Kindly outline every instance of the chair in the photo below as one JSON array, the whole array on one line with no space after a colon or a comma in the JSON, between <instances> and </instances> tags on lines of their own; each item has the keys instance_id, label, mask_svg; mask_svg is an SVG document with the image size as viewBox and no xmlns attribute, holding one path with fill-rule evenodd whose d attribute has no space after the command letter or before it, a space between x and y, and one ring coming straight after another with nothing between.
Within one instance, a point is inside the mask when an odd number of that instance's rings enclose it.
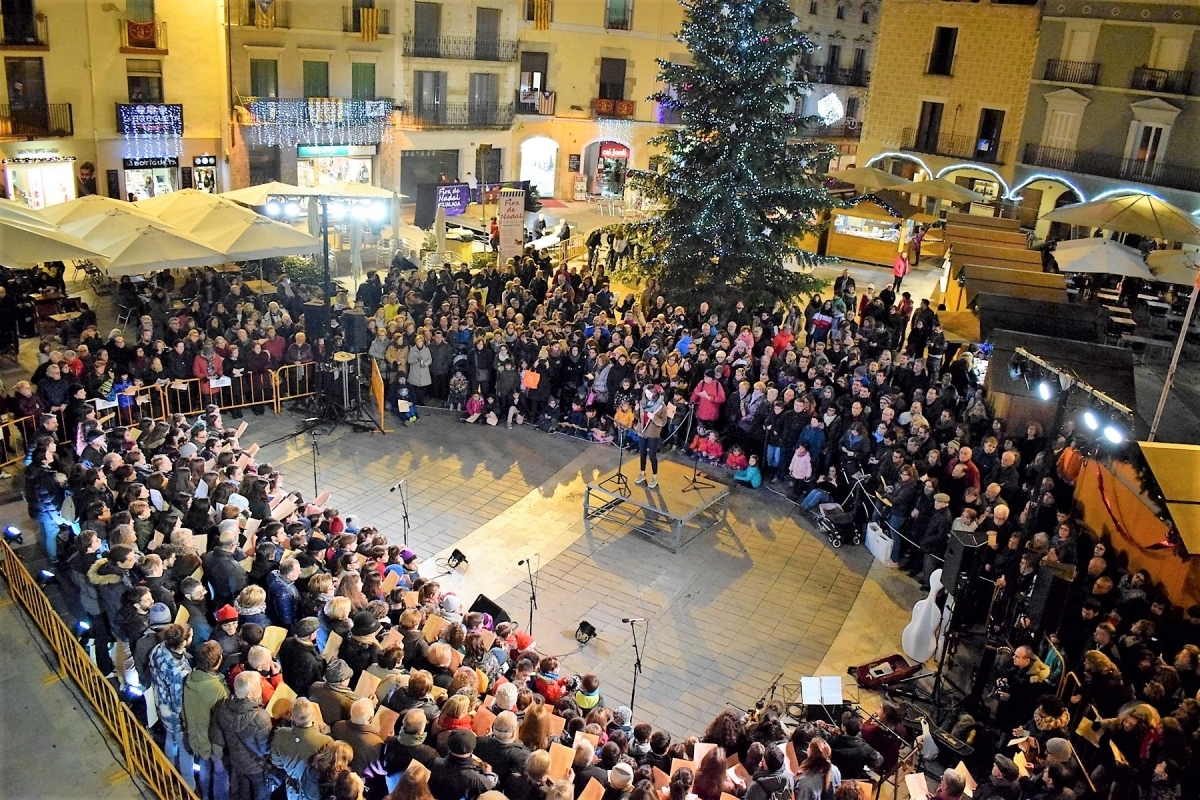
<instances>
[{"instance_id":1,"label":"chair","mask_svg":"<svg viewBox=\"0 0 1200 800\"><path fill-rule=\"evenodd\" d=\"M117 308L118 312L117 321L118 325L123 331L136 313L136 308L118 305Z\"/></svg>"}]
</instances>

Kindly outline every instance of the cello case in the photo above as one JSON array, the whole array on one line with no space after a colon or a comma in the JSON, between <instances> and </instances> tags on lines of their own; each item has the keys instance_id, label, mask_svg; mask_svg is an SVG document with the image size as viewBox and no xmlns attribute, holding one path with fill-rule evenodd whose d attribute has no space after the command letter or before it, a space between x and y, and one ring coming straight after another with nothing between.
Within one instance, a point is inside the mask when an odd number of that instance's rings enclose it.
<instances>
[{"instance_id":1,"label":"cello case","mask_svg":"<svg viewBox=\"0 0 1200 800\"><path fill-rule=\"evenodd\" d=\"M927 597L914 604L911 621L903 630L901 640L904 653L911 659L919 664L927 661L935 655L938 643L938 632L943 612L938 606L936 600L938 592L942 590L942 569L937 569L930 576L930 589Z\"/></svg>"}]
</instances>

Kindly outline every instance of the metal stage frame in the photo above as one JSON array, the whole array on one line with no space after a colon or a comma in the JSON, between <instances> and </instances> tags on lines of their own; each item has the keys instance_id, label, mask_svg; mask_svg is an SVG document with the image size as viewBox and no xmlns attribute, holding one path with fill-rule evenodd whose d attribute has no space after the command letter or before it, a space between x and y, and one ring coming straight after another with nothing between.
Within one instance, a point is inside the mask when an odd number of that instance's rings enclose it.
<instances>
[{"instance_id":1,"label":"metal stage frame","mask_svg":"<svg viewBox=\"0 0 1200 800\"><path fill-rule=\"evenodd\" d=\"M620 470L614 470L587 484L583 494L583 510L585 534L591 537L594 527L607 523L618 531L629 528L677 554L682 546L727 520L731 487L706 476L711 483L704 486L693 483L693 468L664 460L659 463L658 486L653 489L629 482L627 489L618 478Z\"/></svg>"}]
</instances>

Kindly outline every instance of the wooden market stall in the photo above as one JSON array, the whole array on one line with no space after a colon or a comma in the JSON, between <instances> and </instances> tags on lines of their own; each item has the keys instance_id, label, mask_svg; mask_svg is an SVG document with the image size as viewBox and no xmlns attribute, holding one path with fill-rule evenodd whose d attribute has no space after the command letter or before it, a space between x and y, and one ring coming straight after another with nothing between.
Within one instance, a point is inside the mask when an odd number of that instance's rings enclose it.
<instances>
[{"instance_id":1,"label":"wooden market stall","mask_svg":"<svg viewBox=\"0 0 1200 800\"><path fill-rule=\"evenodd\" d=\"M937 220L907 202L897 193L886 190L877 190L869 194L858 197L849 208L833 210L826 248L826 255L888 266L892 264L902 247L908 252L910 260L914 257L912 241L915 223L930 223Z\"/></svg>"}]
</instances>

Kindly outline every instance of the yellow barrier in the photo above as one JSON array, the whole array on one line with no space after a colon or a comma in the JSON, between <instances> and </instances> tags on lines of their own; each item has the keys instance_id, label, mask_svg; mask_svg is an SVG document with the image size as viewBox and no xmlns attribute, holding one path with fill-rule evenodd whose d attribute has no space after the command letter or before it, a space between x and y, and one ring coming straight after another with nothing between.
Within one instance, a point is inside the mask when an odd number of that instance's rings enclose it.
<instances>
[{"instance_id":1,"label":"yellow barrier","mask_svg":"<svg viewBox=\"0 0 1200 800\"><path fill-rule=\"evenodd\" d=\"M71 676L119 745L126 769L133 775L145 781L160 800L197 800L196 796L150 735L120 698L73 635L7 542L0 542L0 571L13 597L27 612L44 635L58 659L58 673L60 677Z\"/></svg>"},{"instance_id":2,"label":"yellow barrier","mask_svg":"<svg viewBox=\"0 0 1200 800\"><path fill-rule=\"evenodd\" d=\"M251 407L257 405L266 405L278 414L276 383L277 378L275 373L269 371L265 377L257 377L252 375L228 376L231 384L208 391L203 391L208 382L196 378L172 381L164 387L166 403L170 413L193 414L201 413L209 403L215 403L224 411Z\"/></svg>"},{"instance_id":3,"label":"yellow barrier","mask_svg":"<svg viewBox=\"0 0 1200 800\"><path fill-rule=\"evenodd\" d=\"M27 416L13 421L0 424L0 468L5 468L23 462L28 438L36 428L38 421L31 416Z\"/></svg>"}]
</instances>

